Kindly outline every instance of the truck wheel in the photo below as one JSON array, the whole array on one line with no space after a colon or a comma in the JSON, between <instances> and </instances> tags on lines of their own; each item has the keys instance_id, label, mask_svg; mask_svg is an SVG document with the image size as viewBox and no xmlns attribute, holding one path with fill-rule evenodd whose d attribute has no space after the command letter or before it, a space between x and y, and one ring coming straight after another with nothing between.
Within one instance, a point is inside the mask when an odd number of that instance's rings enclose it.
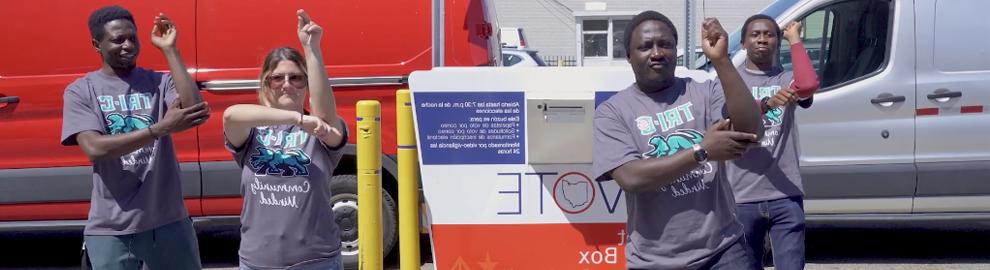
<instances>
[{"instance_id":1,"label":"truck wheel","mask_svg":"<svg viewBox=\"0 0 990 270\"><path fill-rule=\"evenodd\" d=\"M340 231L342 260L346 269L357 269L358 253L358 229L357 225L358 215L357 179L356 175L336 175L331 178L330 185L332 194L331 201L334 217ZM397 242L397 207L395 201L389 193L382 190L382 240L383 258L391 253Z\"/></svg>"}]
</instances>

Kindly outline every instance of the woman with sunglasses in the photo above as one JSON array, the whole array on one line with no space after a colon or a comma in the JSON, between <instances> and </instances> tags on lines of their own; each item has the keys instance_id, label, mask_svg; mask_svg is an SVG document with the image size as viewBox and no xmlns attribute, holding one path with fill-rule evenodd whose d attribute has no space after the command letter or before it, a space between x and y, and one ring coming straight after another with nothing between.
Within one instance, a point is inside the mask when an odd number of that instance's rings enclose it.
<instances>
[{"instance_id":1,"label":"woman with sunglasses","mask_svg":"<svg viewBox=\"0 0 990 270\"><path fill-rule=\"evenodd\" d=\"M340 150L347 142L346 125L337 117L335 102L321 54L320 41L323 29L309 18L303 10L297 10L297 31L305 56L294 49L285 47L272 50L262 63L258 94L259 104L241 104L230 106L224 113L223 122L226 144L242 170L241 191L244 199L241 216L240 269L342 269L338 229L331 210L329 180L342 155ZM308 95L311 112L307 115L303 108Z\"/></svg>"}]
</instances>

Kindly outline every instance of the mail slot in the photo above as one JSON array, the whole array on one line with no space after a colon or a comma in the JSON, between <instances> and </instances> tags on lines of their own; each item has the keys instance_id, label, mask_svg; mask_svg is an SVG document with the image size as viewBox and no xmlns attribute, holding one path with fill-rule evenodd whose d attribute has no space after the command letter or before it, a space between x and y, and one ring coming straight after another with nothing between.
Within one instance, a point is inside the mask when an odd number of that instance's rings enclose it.
<instances>
[{"instance_id":1,"label":"mail slot","mask_svg":"<svg viewBox=\"0 0 990 270\"><path fill-rule=\"evenodd\" d=\"M531 164L592 163L592 126L594 111L594 100L588 100L528 99L527 106L528 159Z\"/></svg>"}]
</instances>

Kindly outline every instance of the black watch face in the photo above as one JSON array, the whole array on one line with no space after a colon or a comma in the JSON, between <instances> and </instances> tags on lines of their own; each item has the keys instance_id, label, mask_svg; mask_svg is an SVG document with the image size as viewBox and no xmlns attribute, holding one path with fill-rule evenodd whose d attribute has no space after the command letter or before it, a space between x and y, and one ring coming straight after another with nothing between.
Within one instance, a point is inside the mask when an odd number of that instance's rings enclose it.
<instances>
[{"instance_id":1,"label":"black watch face","mask_svg":"<svg viewBox=\"0 0 990 270\"><path fill-rule=\"evenodd\" d=\"M699 149L699 150L694 152L694 157L696 161L701 162L707 160L707 152L703 149Z\"/></svg>"}]
</instances>

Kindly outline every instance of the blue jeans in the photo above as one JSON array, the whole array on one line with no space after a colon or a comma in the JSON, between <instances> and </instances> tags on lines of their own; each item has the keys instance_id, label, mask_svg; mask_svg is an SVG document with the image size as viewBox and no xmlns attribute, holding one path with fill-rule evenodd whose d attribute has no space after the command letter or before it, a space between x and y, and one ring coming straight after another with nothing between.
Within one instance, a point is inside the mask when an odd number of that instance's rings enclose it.
<instances>
[{"instance_id":1,"label":"blue jeans","mask_svg":"<svg viewBox=\"0 0 990 270\"><path fill-rule=\"evenodd\" d=\"M746 238L741 238L725 250L713 257L709 263L698 269L707 270L758 270L762 269L751 252L746 246Z\"/></svg>"},{"instance_id":2,"label":"blue jeans","mask_svg":"<svg viewBox=\"0 0 990 270\"><path fill-rule=\"evenodd\" d=\"M737 205L737 219L743 224L745 236L748 244L757 261L761 261L764 253L764 242L765 236L769 231L775 269L786 270L803 269L805 262L805 214L803 208L803 198L799 196L766 201L747 203L741 203Z\"/></svg>"},{"instance_id":3,"label":"blue jeans","mask_svg":"<svg viewBox=\"0 0 990 270\"><path fill-rule=\"evenodd\" d=\"M101 235L85 235L84 239L89 259L94 270L136 270L141 269L142 263L150 269L202 269L196 235L190 219L187 218L146 231L134 234L109 236Z\"/></svg>"},{"instance_id":4,"label":"blue jeans","mask_svg":"<svg viewBox=\"0 0 990 270\"><path fill-rule=\"evenodd\" d=\"M301 264L296 265L286 268L286 270L343 270L342 258L339 254L329 258ZM241 262L239 264L239 270L255 270Z\"/></svg>"}]
</instances>

